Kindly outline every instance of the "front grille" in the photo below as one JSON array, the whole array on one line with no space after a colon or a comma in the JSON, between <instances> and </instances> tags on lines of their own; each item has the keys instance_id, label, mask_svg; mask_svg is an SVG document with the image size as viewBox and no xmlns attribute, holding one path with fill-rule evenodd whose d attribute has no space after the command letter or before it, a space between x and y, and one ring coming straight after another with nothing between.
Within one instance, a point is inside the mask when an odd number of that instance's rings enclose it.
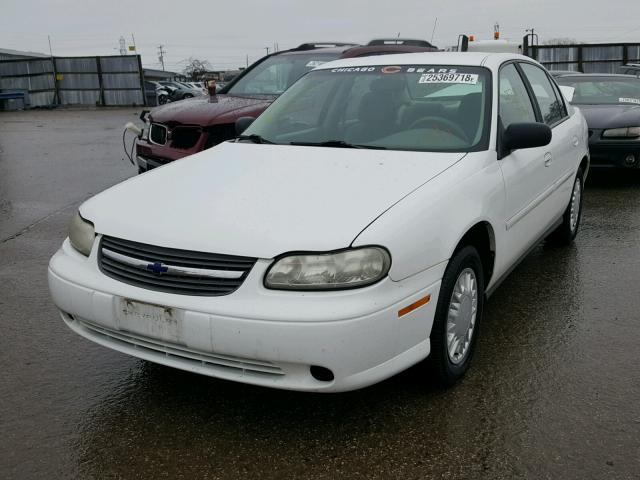
<instances>
[{"instance_id":1,"label":"front grille","mask_svg":"<svg viewBox=\"0 0 640 480\"><path fill-rule=\"evenodd\" d=\"M165 145L167 138L167 128L163 125L152 123L150 127L149 138L151 142L160 145Z\"/></svg>"},{"instance_id":2,"label":"front grille","mask_svg":"<svg viewBox=\"0 0 640 480\"><path fill-rule=\"evenodd\" d=\"M179 149L190 149L194 147L200 138L202 133L201 129L198 127L174 127L171 132L171 147Z\"/></svg>"},{"instance_id":3,"label":"front grille","mask_svg":"<svg viewBox=\"0 0 640 480\"><path fill-rule=\"evenodd\" d=\"M248 374L279 377L285 374L283 370L270 362L199 351L187 347L137 335L124 331L115 330L94 324L83 319L74 317L92 336L105 339L112 343L124 345L156 355L161 355L168 358L174 357L182 362L204 367L216 371L244 375Z\"/></svg>"},{"instance_id":4,"label":"front grille","mask_svg":"<svg viewBox=\"0 0 640 480\"><path fill-rule=\"evenodd\" d=\"M103 273L122 282L143 288L177 294L204 296L217 296L230 294L241 286L256 261L255 258L190 251L149 245L107 236L102 236L98 259L99 267Z\"/></svg>"},{"instance_id":5,"label":"front grille","mask_svg":"<svg viewBox=\"0 0 640 480\"><path fill-rule=\"evenodd\" d=\"M208 135L206 143L204 149L210 148L224 141L233 139L237 136L235 128L235 124L220 124L215 126L208 130Z\"/></svg>"}]
</instances>

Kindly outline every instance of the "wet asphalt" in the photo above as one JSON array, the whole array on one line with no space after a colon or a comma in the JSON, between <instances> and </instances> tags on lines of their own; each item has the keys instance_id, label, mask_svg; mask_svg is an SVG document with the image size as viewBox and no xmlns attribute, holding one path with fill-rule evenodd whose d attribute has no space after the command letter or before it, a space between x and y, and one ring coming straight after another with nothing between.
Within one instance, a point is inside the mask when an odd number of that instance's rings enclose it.
<instances>
[{"instance_id":1,"label":"wet asphalt","mask_svg":"<svg viewBox=\"0 0 640 480\"><path fill-rule=\"evenodd\" d=\"M447 391L434 386L420 365L368 389L343 394L323 395L270 390L203 377L141 361L90 343L67 330L50 300L46 280L46 264L66 235L68 220L82 200L136 173L123 157L121 135L123 123L136 120L138 109L0 112L0 421L0 479L76 478L275 479L287 478L620 479L640 479L640 369L638 362L640 335L640 175L592 171L587 184L583 224L573 248L538 247L509 277L488 303L473 368L461 383Z\"/></svg>"}]
</instances>

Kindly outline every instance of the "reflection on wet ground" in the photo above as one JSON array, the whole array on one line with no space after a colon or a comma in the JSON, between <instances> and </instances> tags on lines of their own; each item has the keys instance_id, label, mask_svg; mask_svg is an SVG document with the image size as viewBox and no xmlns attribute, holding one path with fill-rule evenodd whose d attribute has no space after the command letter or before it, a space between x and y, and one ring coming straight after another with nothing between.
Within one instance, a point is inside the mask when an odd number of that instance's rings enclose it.
<instances>
[{"instance_id":1,"label":"reflection on wet ground","mask_svg":"<svg viewBox=\"0 0 640 480\"><path fill-rule=\"evenodd\" d=\"M342 394L318 395L271 390L211 379L147 363L98 347L70 333L58 318L48 296L45 274L47 261L65 235L67 219L84 197L134 173L120 158L119 136L107 130L131 120L134 110L82 112L33 112L1 115L0 119L29 119L17 129L10 121L0 124L0 314L4 331L0 338L0 428L0 477L5 478L388 478L638 478L640 469L640 375L635 356L640 334L638 283L640 279L640 176L593 171L587 186L582 230L574 248L554 248L541 245L516 270L489 301L472 372L456 388L445 391L433 387L420 365L369 389ZM66 129L80 122L85 136L98 136L91 155L68 144L78 139L66 140ZM38 124L45 125L40 140L25 145L24 131Z\"/></svg>"}]
</instances>

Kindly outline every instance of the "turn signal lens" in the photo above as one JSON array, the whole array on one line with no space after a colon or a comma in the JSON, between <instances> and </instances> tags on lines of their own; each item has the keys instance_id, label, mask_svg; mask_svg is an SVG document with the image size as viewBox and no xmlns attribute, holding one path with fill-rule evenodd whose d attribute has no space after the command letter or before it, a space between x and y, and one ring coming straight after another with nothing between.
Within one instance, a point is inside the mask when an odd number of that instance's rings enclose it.
<instances>
[{"instance_id":1,"label":"turn signal lens","mask_svg":"<svg viewBox=\"0 0 640 480\"><path fill-rule=\"evenodd\" d=\"M381 247L364 247L366 248L351 249L333 253L313 254L295 254L286 256L276 261L267 272L265 279L265 287L273 289L304 290L328 290L361 287L374 283L386 276L390 268L391 260L388 251Z\"/></svg>"},{"instance_id":2,"label":"turn signal lens","mask_svg":"<svg viewBox=\"0 0 640 480\"><path fill-rule=\"evenodd\" d=\"M76 213L72 219L69 228L69 239L72 246L78 251L84 255L89 257L95 238L95 232L94 225L81 217L79 213Z\"/></svg>"}]
</instances>

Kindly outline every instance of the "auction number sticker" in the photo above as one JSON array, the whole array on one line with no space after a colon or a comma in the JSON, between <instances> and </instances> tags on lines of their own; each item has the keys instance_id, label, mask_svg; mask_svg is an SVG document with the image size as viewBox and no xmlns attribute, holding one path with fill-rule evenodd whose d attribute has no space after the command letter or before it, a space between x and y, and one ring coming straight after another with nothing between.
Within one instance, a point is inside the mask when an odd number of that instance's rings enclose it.
<instances>
[{"instance_id":1,"label":"auction number sticker","mask_svg":"<svg viewBox=\"0 0 640 480\"><path fill-rule=\"evenodd\" d=\"M437 83L466 84L477 84L479 74L459 73L425 73L419 78L418 83L422 84Z\"/></svg>"},{"instance_id":2,"label":"auction number sticker","mask_svg":"<svg viewBox=\"0 0 640 480\"><path fill-rule=\"evenodd\" d=\"M632 98L626 98L620 97L619 99L619 103L631 103L640 104L640 99Z\"/></svg>"}]
</instances>

